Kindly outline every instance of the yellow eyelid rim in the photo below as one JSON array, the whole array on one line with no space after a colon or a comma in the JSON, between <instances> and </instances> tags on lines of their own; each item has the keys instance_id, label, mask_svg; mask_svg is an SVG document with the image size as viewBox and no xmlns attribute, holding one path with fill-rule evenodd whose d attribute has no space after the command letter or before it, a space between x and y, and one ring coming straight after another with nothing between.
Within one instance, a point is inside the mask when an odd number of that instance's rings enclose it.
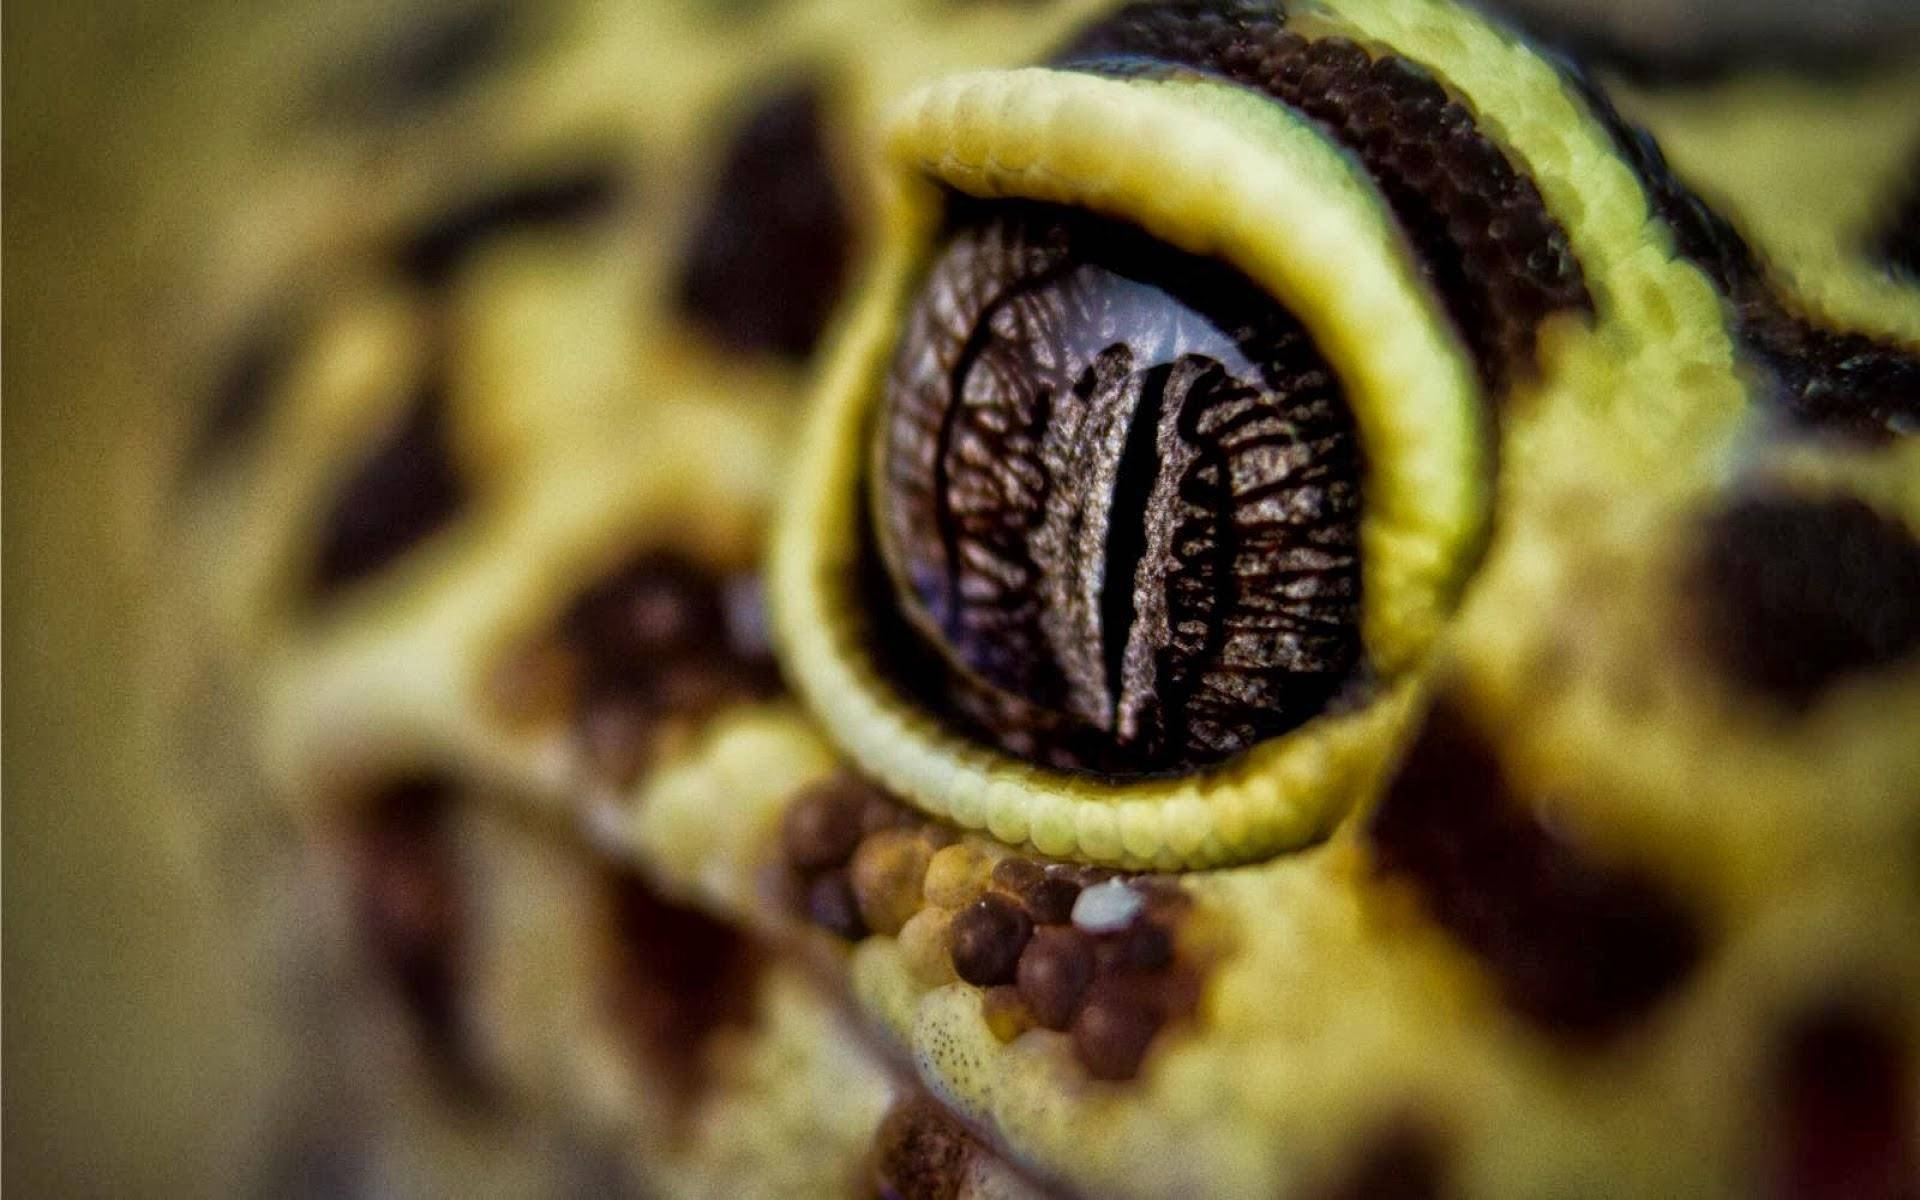
<instances>
[{"instance_id":1,"label":"yellow eyelid rim","mask_svg":"<svg viewBox=\"0 0 1920 1200\"><path fill-rule=\"evenodd\" d=\"M770 585L774 627L790 680L857 766L928 813L1046 855L1132 868L1196 868L1254 860L1313 841L1364 795L1406 717L1415 682L1410 675L1450 611L1486 527L1491 468L1482 400L1467 356L1421 281L1380 198L1336 148L1290 111L1231 86L1200 80L1126 80L1036 68L953 76L906 96L887 124L882 184L885 235L864 294L818 381L798 462L774 531ZM1385 684L1357 711L1324 716L1188 779L1111 783L1030 766L951 735L897 696L865 653L856 594L863 446L899 326L941 218L940 185L973 195L1056 201L1128 220L1178 248L1230 261L1300 318L1343 383L1368 460L1361 525L1363 641Z\"/></svg>"}]
</instances>

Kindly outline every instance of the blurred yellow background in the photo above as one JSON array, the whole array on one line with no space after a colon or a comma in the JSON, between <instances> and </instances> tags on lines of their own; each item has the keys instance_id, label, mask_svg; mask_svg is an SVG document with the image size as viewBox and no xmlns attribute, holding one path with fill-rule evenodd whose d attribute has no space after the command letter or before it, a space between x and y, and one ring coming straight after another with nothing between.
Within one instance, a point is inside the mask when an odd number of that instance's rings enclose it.
<instances>
[{"instance_id":1,"label":"blurred yellow background","mask_svg":"<svg viewBox=\"0 0 1920 1200\"><path fill-rule=\"evenodd\" d=\"M206 1194L219 1191L229 1114L248 1103L249 1062L259 1051L236 1016L230 946L175 849L140 729L138 668L143 656L143 580L127 554L123 443L176 418L151 409L162 391L140 377L140 363L115 349L116 331L134 327L146 299L132 288L125 232L142 200L133 171L167 73L208 13L204 4L111 2L81 5L13 4L4 9L4 503L5 1185L15 1195Z\"/></svg>"}]
</instances>

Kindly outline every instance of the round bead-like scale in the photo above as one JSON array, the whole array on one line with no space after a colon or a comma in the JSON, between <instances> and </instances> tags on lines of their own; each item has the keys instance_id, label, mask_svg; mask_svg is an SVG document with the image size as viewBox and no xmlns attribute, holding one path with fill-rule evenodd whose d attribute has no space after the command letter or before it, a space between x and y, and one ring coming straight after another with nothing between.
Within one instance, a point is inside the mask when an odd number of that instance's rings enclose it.
<instances>
[{"instance_id":1,"label":"round bead-like scale","mask_svg":"<svg viewBox=\"0 0 1920 1200\"><path fill-rule=\"evenodd\" d=\"M953 966L961 978L979 986L990 986L1012 982L1021 954L1032 932L1032 921L1024 909L1015 902L997 894L988 894L960 913L954 920L951 933Z\"/></svg>"}]
</instances>

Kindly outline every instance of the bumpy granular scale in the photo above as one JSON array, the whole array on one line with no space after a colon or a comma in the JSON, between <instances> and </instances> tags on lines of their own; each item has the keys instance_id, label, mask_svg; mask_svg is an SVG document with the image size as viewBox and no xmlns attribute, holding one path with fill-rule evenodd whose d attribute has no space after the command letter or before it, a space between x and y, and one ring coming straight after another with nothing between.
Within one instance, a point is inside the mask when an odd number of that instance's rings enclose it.
<instances>
[{"instance_id":1,"label":"bumpy granular scale","mask_svg":"<svg viewBox=\"0 0 1920 1200\"><path fill-rule=\"evenodd\" d=\"M954 920L951 932L953 965L959 977L978 986L985 987L1012 982L1022 953L1033 930L1033 920L1020 904L1005 896L989 894L962 911Z\"/></svg>"},{"instance_id":2,"label":"bumpy granular scale","mask_svg":"<svg viewBox=\"0 0 1920 1200\"><path fill-rule=\"evenodd\" d=\"M1200 964L1181 955L1174 933L1191 902L1175 883L1150 879L1125 881L1139 900L1127 922L1108 932L1089 932L1070 923L1082 889L1121 879L1110 870L1062 864L1048 866L975 840L964 840L889 800L858 776L843 774L803 789L793 798L782 822L782 844L795 907L809 922L849 942L877 934L895 936L912 972L926 987L961 979L981 990L983 1018L998 1038L1007 1041L1034 1027L1065 1034L1090 1077L1118 1082L1135 1076L1161 1030L1192 1017L1198 1005ZM857 818L863 828L852 850L846 834ZM936 946L921 945L929 933L946 941Z\"/></svg>"},{"instance_id":3,"label":"bumpy granular scale","mask_svg":"<svg viewBox=\"0 0 1920 1200\"><path fill-rule=\"evenodd\" d=\"M881 831L862 840L851 860L850 877L863 921L873 933L895 935L923 904L922 881L934 848L915 832L903 829Z\"/></svg>"},{"instance_id":4,"label":"bumpy granular scale","mask_svg":"<svg viewBox=\"0 0 1920 1200\"><path fill-rule=\"evenodd\" d=\"M1027 944L1017 966L1017 985L1020 997L1041 1027L1061 1031L1069 1029L1094 972L1094 958L1088 940L1072 931L1056 928L1041 928Z\"/></svg>"},{"instance_id":5,"label":"bumpy granular scale","mask_svg":"<svg viewBox=\"0 0 1920 1200\"><path fill-rule=\"evenodd\" d=\"M959 1122L931 1099L913 1098L891 1109L876 1134L873 1182L875 1195L884 1198L944 1200L958 1196L966 1179L967 1159L978 1150L974 1141Z\"/></svg>"},{"instance_id":6,"label":"bumpy granular scale","mask_svg":"<svg viewBox=\"0 0 1920 1200\"><path fill-rule=\"evenodd\" d=\"M1084 885L1082 877L1070 868L1044 868L1028 859L1008 858L995 865L993 883L1016 897L1038 924L1063 924L1070 919L1074 905Z\"/></svg>"}]
</instances>

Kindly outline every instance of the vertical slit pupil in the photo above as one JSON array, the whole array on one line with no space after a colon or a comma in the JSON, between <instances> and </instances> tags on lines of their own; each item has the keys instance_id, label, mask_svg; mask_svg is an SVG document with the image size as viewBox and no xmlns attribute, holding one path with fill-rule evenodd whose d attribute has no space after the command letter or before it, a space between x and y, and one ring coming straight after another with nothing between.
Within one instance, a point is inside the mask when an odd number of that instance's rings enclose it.
<instances>
[{"instance_id":1,"label":"vertical slit pupil","mask_svg":"<svg viewBox=\"0 0 1920 1200\"><path fill-rule=\"evenodd\" d=\"M1158 471L1157 434L1172 364L1160 364L1148 370L1118 468L1109 513L1101 610L1108 695L1116 700L1122 695L1125 652L1136 613L1134 587L1139 563L1146 551L1147 510Z\"/></svg>"}]
</instances>

